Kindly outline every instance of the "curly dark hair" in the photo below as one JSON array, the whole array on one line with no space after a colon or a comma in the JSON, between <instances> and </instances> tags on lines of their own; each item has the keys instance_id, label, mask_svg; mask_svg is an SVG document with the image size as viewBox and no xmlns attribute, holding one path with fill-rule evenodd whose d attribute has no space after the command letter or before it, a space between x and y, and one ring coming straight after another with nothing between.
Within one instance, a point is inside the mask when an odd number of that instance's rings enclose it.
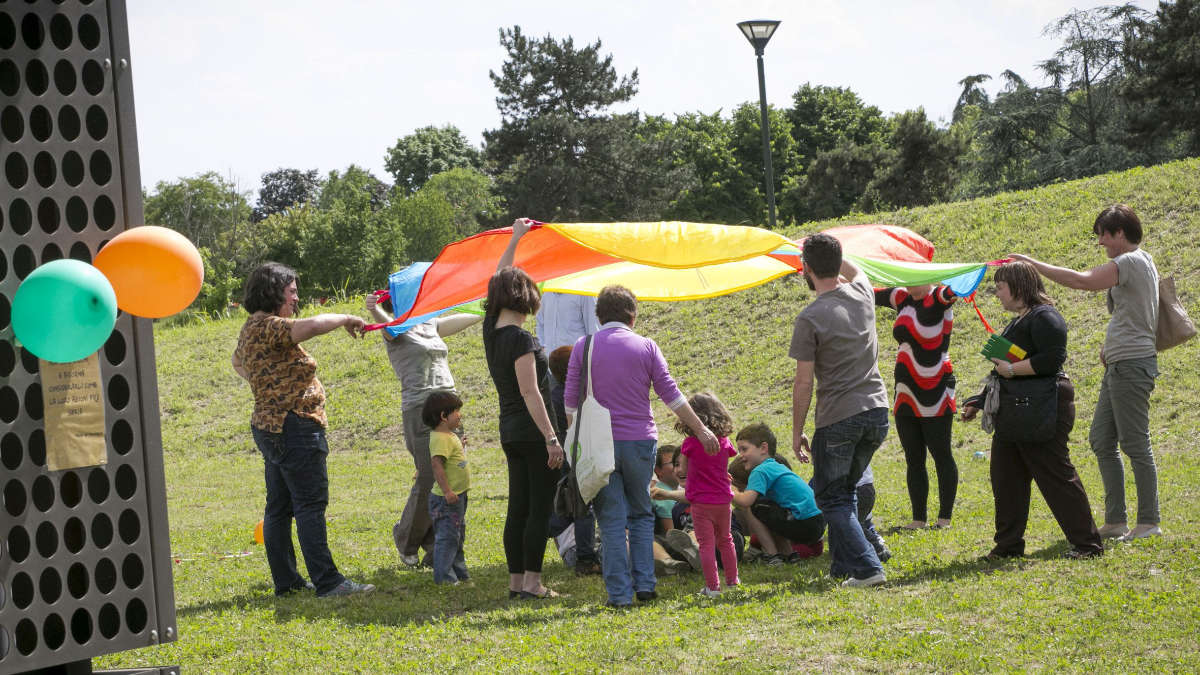
<instances>
[{"instance_id":1,"label":"curly dark hair","mask_svg":"<svg viewBox=\"0 0 1200 675\"><path fill-rule=\"evenodd\" d=\"M435 391L430 394L422 407L421 418L425 425L432 429L436 428L441 422L443 418L453 412L462 408L464 402L454 391Z\"/></svg>"},{"instance_id":2,"label":"curly dark hair","mask_svg":"<svg viewBox=\"0 0 1200 675\"><path fill-rule=\"evenodd\" d=\"M250 313L261 311L274 314L285 302L284 291L294 281L298 281L298 275L293 269L280 263L269 262L261 265L250 274L245 284L243 306Z\"/></svg>"},{"instance_id":3,"label":"curly dark hair","mask_svg":"<svg viewBox=\"0 0 1200 675\"><path fill-rule=\"evenodd\" d=\"M691 396L687 401L701 422L713 432L718 438L727 437L733 432L733 422L730 414L721 401L713 394L708 391ZM677 432L690 436L694 436L694 432L681 420L677 420L674 427Z\"/></svg>"},{"instance_id":4,"label":"curly dark hair","mask_svg":"<svg viewBox=\"0 0 1200 675\"><path fill-rule=\"evenodd\" d=\"M502 309L510 309L527 315L536 314L540 306L541 293L536 284L526 272L519 267L507 266L496 271L488 282L487 296L484 303L485 315L495 318Z\"/></svg>"}]
</instances>

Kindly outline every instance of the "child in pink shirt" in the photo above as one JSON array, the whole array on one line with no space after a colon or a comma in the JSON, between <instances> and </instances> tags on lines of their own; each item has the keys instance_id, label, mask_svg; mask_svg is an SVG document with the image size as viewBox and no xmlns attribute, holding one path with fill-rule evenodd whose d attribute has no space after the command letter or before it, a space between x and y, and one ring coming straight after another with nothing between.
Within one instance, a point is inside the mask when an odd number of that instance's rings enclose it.
<instances>
[{"instance_id":1,"label":"child in pink shirt","mask_svg":"<svg viewBox=\"0 0 1200 675\"><path fill-rule=\"evenodd\" d=\"M690 502L694 531L700 551L701 565L707 586L700 593L707 597L720 596L720 590L716 552L719 546L725 573L726 588L739 585L736 550L730 531L732 492L727 463L737 453L727 436L733 431L732 419L724 405L712 393L701 393L691 397L688 402L699 419L718 437L720 449L716 454L709 455L689 428L681 423L676 423L676 430L687 435L681 446L680 463L677 473L681 478L686 476L685 498Z\"/></svg>"}]
</instances>

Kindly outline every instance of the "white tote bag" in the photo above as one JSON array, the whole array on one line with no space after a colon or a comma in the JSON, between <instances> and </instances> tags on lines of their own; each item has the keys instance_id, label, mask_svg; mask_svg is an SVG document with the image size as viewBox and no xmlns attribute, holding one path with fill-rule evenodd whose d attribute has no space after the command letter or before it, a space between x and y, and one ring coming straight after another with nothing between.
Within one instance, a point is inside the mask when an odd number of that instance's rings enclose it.
<instances>
[{"instance_id":1,"label":"white tote bag","mask_svg":"<svg viewBox=\"0 0 1200 675\"><path fill-rule=\"evenodd\" d=\"M580 494L585 502L591 502L608 483L610 474L615 470L615 463L610 414L594 397L592 388L591 365L591 346L593 336L589 336L585 343L585 364L584 377L586 382L585 397L578 409L567 434L570 457L578 459L574 468Z\"/></svg>"}]
</instances>

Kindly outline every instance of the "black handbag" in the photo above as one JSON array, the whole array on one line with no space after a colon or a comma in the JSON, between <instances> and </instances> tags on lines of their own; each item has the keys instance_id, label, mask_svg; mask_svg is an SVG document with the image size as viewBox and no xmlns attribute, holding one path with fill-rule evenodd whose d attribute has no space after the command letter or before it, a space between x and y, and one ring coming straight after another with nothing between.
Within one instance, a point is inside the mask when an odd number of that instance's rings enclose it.
<instances>
[{"instance_id":1,"label":"black handbag","mask_svg":"<svg viewBox=\"0 0 1200 675\"><path fill-rule=\"evenodd\" d=\"M575 468L578 458L578 444L573 440L567 444L573 449L569 463L563 469L562 474L556 486L552 507L555 515L568 520L573 520L587 516L589 512L589 505L583 500L576 477ZM583 367L581 375L581 396L586 397L588 369ZM582 362L586 363L591 341L590 335L585 343Z\"/></svg>"},{"instance_id":2,"label":"black handbag","mask_svg":"<svg viewBox=\"0 0 1200 675\"><path fill-rule=\"evenodd\" d=\"M1056 376L1044 377L1029 377L1010 379L998 378L999 394L998 408L995 418L995 433L1001 440L1020 443L1037 443L1049 441L1055 436L1057 425L1057 412L1058 384Z\"/></svg>"}]
</instances>

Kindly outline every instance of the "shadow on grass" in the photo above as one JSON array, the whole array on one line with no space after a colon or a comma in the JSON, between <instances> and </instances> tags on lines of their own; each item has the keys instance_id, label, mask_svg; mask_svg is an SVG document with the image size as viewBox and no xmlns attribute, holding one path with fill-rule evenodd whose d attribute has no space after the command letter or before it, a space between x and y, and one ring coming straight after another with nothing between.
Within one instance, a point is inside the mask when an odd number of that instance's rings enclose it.
<instances>
[{"instance_id":1,"label":"shadow on grass","mask_svg":"<svg viewBox=\"0 0 1200 675\"><path fill-rule=\"evenodd\" d=\"M433 584L431 570L392 566L378 568L366 578L356 576L354 580L374 584L378 589L370 594L340 598L317 598L306 591L281 598L273 597L269 584L261 584L251 591L222 600L183 607L178 610L180 617L221 613L228 610L273 610L277 622L336 619L346 623L403 626L460 621L477 628L510 628L596 617L619 617L623 613L662 605L681 610L702 607L760 604L783 593L820 595L835 591L841 582L829 576L827 555L775 568L749 562L740 565L741 586L713 600L698 596L704 577L694 572L658 579L658 598L650 604L635 603L632 609L615 610L604 606L606 594L601 576L579 577L555 562L547 565L546 583L564 596L556 599L508 599L508 569L502 564L470 567L472 582L456 586ZM1063 541L1025 556L995 563L965 558L945 562L929 561L891 576L885 589L1018 570L1040 562L1059 560L1068 547Z\"/></svg>"}]
</instances>

